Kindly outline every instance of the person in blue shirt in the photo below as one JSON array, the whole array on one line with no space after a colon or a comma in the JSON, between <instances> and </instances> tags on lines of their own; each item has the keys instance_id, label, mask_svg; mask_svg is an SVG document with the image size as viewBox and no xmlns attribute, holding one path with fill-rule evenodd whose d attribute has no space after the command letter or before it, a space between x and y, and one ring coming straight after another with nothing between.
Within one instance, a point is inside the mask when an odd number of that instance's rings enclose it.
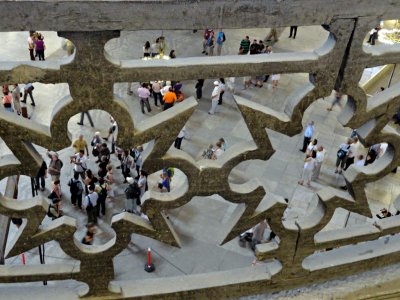
<instances>
[{"instance_id":1,"label":"person in blue shirt","mask_svg":"<svg viewBox=\"0 0 400 300\"><path fill-rule=\"evenodd\" d=\"M298 150L305 153L308 145L310 142L314 132L314 122L312 121L310 121L307 125L304 133L303 148Z\"/></svg>"},{"instance_id":2,"label":"person in blue shirt","mask_svg":"<svg viewBox=\"0 0 400 300\"><path fill-rule=\"evenodd\" d=\"M220 31L218 33L216 41L217 47L217 56L220 56L221 54L222 47L224 42L225 42L226 38L224 33L221 28Z\"/></svg>"}]
</instances>

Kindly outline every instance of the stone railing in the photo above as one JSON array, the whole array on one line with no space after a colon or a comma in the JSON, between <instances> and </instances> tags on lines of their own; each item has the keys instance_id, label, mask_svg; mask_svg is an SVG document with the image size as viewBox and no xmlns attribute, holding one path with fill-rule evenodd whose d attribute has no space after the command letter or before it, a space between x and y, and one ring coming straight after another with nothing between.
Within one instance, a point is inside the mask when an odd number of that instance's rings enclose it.
<instances>
[{"instance_id":1,"label":"stone railing","mask_svg":"<svg viewBox=\"0 0 400 300\"><path fill-rule=\"evenodd\" d=\"M400 163L400 137L386 125L400 104L400 85L396 85L369 99L358 84L364 68L400 62L400 52L385 45L374 51L365 52L362 46L367 32L381 19L392 19L400 14L400 6L393 0L373 1L326 1L302 0L301 7L296 0L257 0L171 1L1 1L2 31L29 30L33 28L57 31L59 35L73 41L77 51L69 61L41 64L7 62L0 65L0 81L4 83L36 81L43 83L69 83L71 98L59 103L48 126L36 124L28 120L18 121L5 112L0 111L0 135L20 163L13 159L0 167L1 178L19 174L34 176L42 161L33 144L52 149L61 149L69 146L67 123L74 114L91 109L101 109L115 116L119 125L118 142L123 148L155 140L152 150L146 157L145 167L150 173L171 165L187 175L187 182L174 195L162 196L149 193L143 207L150 221L125 213L112 217L112 228L116 231L115 239L103 246L84 247L74 240L75 220L69 217L58 219L46 228L38 228L48 209L41 197L19 202L1 195L0 214L10 217L27 219L6 255L13 256L55 239L66 254L80 261L80 265L16 267L0 267L0 282L76 279L89 284L89 294L102 295L123 290L126 296L149 296L155 293L144 281L129 288L147 286L138 295L112 282L114 276L113 258L129 244L131 233L141 234L178 247L180 242L172 224L161 214L162 210L179 207L187 203L195 196L218 194L230 202L244 204L244 208L236 210L232 227L223 244L267 217L273 230L282 239L279 245L260 245L257 249L258 259L272 258L281 265L272 273L247 270L238 275L216 273L208 283L208 276L194 275L182 286L176 283L183 281L158 279L158 294L174 296L193 294L228 295L252 293L291 287L328 279L398 262L400 258L400 244L394 238L390 251L381 251L357 258L357 253L369 247L380 247L380 237L399 232L398 218L389 219L365 228L319 233L330 221L336 208L340 207L367 217L371 217L364 186L385 176ZM266 128L291 136L301 132L304 112L317 99L328 96L335 87L340 89L349 99L339 121L345 126L358 129L360 139L366 147L383 141L389 144L387 153L373 169L351 167L345 176L348 193L329 187L318 193L318 204L311 216L292 225L281 221L286 205L282 197L271 197L257 181L241 186L230 187L227 176L240 161L256 159L268 160L274 152ZM192 98L180 105L138 124L133 123L130 105L113 95L113 83L118 82L131 82L173 77L177 80L265 74L266 68L270 74L307 72L316 79L291 96L282 114L239 97L235 100L253 138L255 146L232 148L222 162L198 162L177 151L168 151L176 136L196 108L197 102ZM107 41L118 36L121 30L157 29L190 29L221 26L225 28L256 27L266 27L322 25L330 31L329 39L321 49L305 53L279 53L266 56L235 56L179 59L167 61L112 61L105 56L104 46ZM181 18L171 18L169 12L180 11ZM327 252L317 252L330 247L340 248ZM17 22L9 21L9 14L16 16ZM353 254L346 257L347 249Z\"/></svg>"}]
</instances>

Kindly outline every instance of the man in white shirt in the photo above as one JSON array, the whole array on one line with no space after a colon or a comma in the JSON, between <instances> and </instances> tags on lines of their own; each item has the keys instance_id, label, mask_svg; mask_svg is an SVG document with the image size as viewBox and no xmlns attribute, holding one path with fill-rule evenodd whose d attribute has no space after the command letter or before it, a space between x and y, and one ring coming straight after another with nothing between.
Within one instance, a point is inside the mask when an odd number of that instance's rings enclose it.
<instances>
[{"instance_id":1,"label":"man in white shirt","mask_svg":"<svg viewBox=\"0 0 400 300\"><path fill-rule=\"evenodd\" d=\"M69 158L71 158L71 163L74 163L74 173L78 173L81 177L83 180L85 177L85 172L87 168L87 163L86 165L87 158L84 154L84 150L80 150L79 152Z\"/></svg>"},{"instance_id":2,"label":"man in white shirt","mask_svg":"<svg viewBox=\"0 0 400 300\"><path fill-rule=\"evenodd\" d=\"M160 105L163 105L163 102L161 92L161 86L159 82L157 81L156 81L152 83L152 88L154 100L154 103L156 107L159 107L158 103L158 99L160 101Z\"/></svg>"},{"instance_id":3,"label":"man in white shirt","mask_svg":"<svg viewBox=\"0 0 400 300\"><path fill-rule=\"evenodd\" d=\"M186 130L185 125L180 131L175 141L174 146L175 148L180 149L181 149L181 145L182 141L185 136L185 134Z\"/></svg>"},{"instance_id":4,"label":"man in white shirt","mask_svg":"<svg viewBox=\"0 0 400 300\"><path fill-rule=\"evenodd\" d=\"M312 175L311 180L314 181L318 179L320 173L321 167L325 157L326 151L323 146L319 146L317 152L316 151L315 165Z\"/></svg>"},{"instance_id":5,"label":"man in white shirt","mask_svg":"<svg viewBox=\"0 0 400 300\"><path fill-rule=\"evenodd\" d=\"M151 110L151 109L148 98L149 98L150 94L150 92L148 88L146 83L143 83L141 87L139 88L138 89L138 95L140 99L140 104L142 113L145 114L144 107L145 104L147 109L147 110L150 114Z\"/></svg>"},{"instance_id":6,"label":"man in white shirt","mask_svg":"<svg viewBox=\"0 0 400 300\"><path fill-rule=\"evenodd\" d=\"M97 206L98 196L97 192L94 191L94 186L89 186L88 189L89 193L88 195L84 197L83 205L85 208L87 213L88 219L88 223L98 224L97 223Z\"/></svg>"},{"instance_id":7,"label":"man in white shirt","mask_svg":"<svg viewBox=\"0 0 400 300\"><path fill-rule=\"evenodd\" d=\"M210 111L209 110L208 114L214 115L218 104L219 99L219 95L220 91L219 82L217 81L214 82L214 87L213 91L211 95L212 105Z\"/></svg>"}]
</instances>

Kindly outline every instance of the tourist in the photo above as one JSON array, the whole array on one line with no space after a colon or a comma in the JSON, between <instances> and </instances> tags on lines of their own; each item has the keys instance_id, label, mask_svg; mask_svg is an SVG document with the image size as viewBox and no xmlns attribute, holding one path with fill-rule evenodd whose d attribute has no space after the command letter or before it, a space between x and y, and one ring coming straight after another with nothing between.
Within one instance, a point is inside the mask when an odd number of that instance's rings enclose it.
<instances>
[{"instance_id":1,"label":"tourist","mask_svg":"<svg viewBox=\"0 0 400 300\"><path fill-rule=\"evenodd\" d=\"M100 150L99 152L101 146L102 140L100 136L100 132L96 131L98 132L95 132L94 137L93 137L91 142L92 150L92 154L94 157L98 157L100 152Z\"/></svg>"},{"instance_id":2,"label":"tourist","mask_svg":"<svg viewBox=\"0 0 400 300\"><path fill-rule=\"evenodd\" d=\"M352 139L349 138L346 143L342 143L339 147L339 149L337 152L336 166L335 173L337 173L341 174L347 159L348 153L349 155L351 145L352 143Z\"/></svg>"},{"instance_id":3,"label":"tourist","mask_svg":"<svg viewBox=\"0 0 400 300\"><path fill-rule=\"evenodd\" d=\"M74 174L76 173L80 175L82 179L85 179L85 172L87 169L87 158L85 155L85 154L84 150L79 150L79 152L74 155L70 157L71 161L74 165Z\"/></svg>"},{"instance_id":4,"label":"tourist","mask_svg":"<svg viewBox=\"0 0 400 300\"><path fill-rule=\"evenodd\" d=\"M84 123L84 116L86 115L88 119L90 124L91 124L91 127L94 127L94 124L91 117L89 113L89 111L83 111L85 112L81 112L80 119L80 120L77 124L82 126L84 125L83 121Z\"/></svg>"},{"instance_id":5,"label":"tourist","mask_svg":"<svg viewBox=\"0 0 400 300\"><path fill-rule=\"evenodd\" d=\"M272 83L272 87L273 89L277 88L280 78L280 74L273 74L271 77Z\"/></svg>"},{"instance_id":6,"label":"tourist","mask_svg":"<svg viewBox=\"0 0 400 300\"><path fill-rule=\"evenodd\" d=\"M224 78L220 78L219 89L219 96L218 105L222 105L223 97L223 95L225 91L225 82Z\"/></svg>"},{"instance_id":7,"label":"tourist","mask_svg":"<svg viewBox=\"0 0 400 300\"><path fill-rule=\"evenodd\" d=\"M215 114L219 99L220 88L219 87L219 83L218 81L214 81L214 88L211 95L211 100L212 104L210 109L208 113L209 114L213 115Z\"/></svg>"},{"instance_id":8,"label":"tourist","mask_svg":"<svg viewBox=\"0 0 400 300\"><path fill-rule=\"evenodd\" d=\"M313 151L317 151L317 145L318 141L317 139L313 139L309 144L306 149L306 154L311 155L311 154Z\"/></svg>"},{"instance_id":9,"label":"tourist","mask_svg":"<svg viewBox=\"0 0 400 300\"><path fill-rule=\"evenodd\" d=\"M176 139L175 138L174 146L175 148L180 149L181 149L181 144L183 139L184 139L186 131L186 127L184 126L180 131Z\"/></svg>"},{"instance_id":10,"label":"tourist","mask_svg":"<svg viewBox=\"0 0 400 300\"><path fill-rule=\"evenodd\" d=\"M203 151L202 156L202 158L207 159L213 159L214 147L214 145L212 144L210 144L207 149Z\"/></svg>"},{"instance_id":11,"label":"tourist","mask_svg":"<svg viewBox=\"0 0 400 300\"><path fill-rule=\"evenodd\" d=\"M375 144L369 148L367 156L366 164L364 165L372 164L375 160L379 158L382 152L381 145L380 143L376 144Z\"/></svg>"},{"instance_id":12,"label":"tourist","mask_svg":"<svg viewBox=\"0 0 400 300\"><path fill-rule=\"evenodd\" d=\"M163 170L163 171L160 176L161 180L161 181L158 185L159 192L170 192L170 176L169 178L168 173Z\"/></svg>"},{"instance_id":13,"label":"tourist","mask_svg":"<svg viewBox=\"0 0 400 300\"><path fill-rule=\"evenodd\" d=\"M350 165L354 164L355 157L357 153L356 150L356 145L358 141L358 138L356 137L355 136L352 140L348 154L346 159L345 166L343 169L345 172Z\"/></svg>"},{"instance_id":14,"label":"tourist","mask_svg":"<svg viewBox=\"0 0 400 300\"><path fill-rule=\"evenodd\" d=\"M24 93L23 100L20 102L26 103L27 97L29 94L31 101L31 105L34 106L35 106L34 97L33 99L33 95L34 85L33 87L32 83L27 83L24 87Z\"/></svg>"},{"instance_id":15,"label":"tourist","mask_svg":"<svg viewBox=\"0 0 400 300\"><path fill-rule=\"evenodd\" d=\"M311 178L312 181L316 181L319 177L322 164L325 158L326 152L326 151L323 146L319 146L317 152L316 150L316 155L314 167Z\"/></svg>"},{"instance_id":16,"label":"tourist","mask_svg":"<svg viewBox=\"0 0 400 300\"><path fill-rule=\"evenodd\" d=\"M364 166L366 162L364 157L365 156L361 154L357 156L357 161L355 162L355 166Z\"/></svg>"},{"instance_id":17,"label":"tourist","mask_svg":"<svg viewBox=\"0 0 400 300\"><path fill-rule=\"evenodd\" d=\"M211 32L209 35L207 42L207 50L206 55L213 56L214 52L215 43L215 39L214 32Z\"/></svg>"},{"instance_id":18,"label":"tourist","mask_svg":"<svg viewBox=\"0 0 400 300\"><path fill-rule=\"evenodd\" d=\"M137 202L139 201L140 203L140 196L141 192L139 187L136 181L131 177L127 177L127 181L128 185L124 192L125 194L125 211L130 212L136 214L138 214L137 207Z\"/></svg>"},{"instance_id":19,"label":"tourist","mask_svg":"<svg viewBox=\"0 0 400 300\"><path fill-rule=\"evenodd\" d=\"M98 196L97 192L94 191L94 186L89 186L88 189L88 194L84 197L83 206L85 209L87 213L88 219L87 223L90 223L97 224L97 204Z\"/></svg>"},{"instance_id":20,"label":"tourist","mask_svg":"<svg viewBox=\"0 0 400 300\"><path fill-rule=\"evenodd\" d=\"M298 26L290 26L290 33L289 38L292 38L292 36L294 40L296 38L297 30Z\"/></svg>"},{"instance_id":21,"label":"tourist","mask_svg":"<svg viewBox=\"0 0 400 300\"><path fill-rule=\"evenodd\" d=\"M216 144L216 146L213 152L213 154L212 159L215 160L219 159L219 158L224 152L223 148L222 150L222 145L221 141L218 141Z\"/></svg>"},{"instance_id":22,"label":"tourist","mask_svg":"<svg viewBox=\"0 0 400 300\"><path fill-rule=\"evenodd\" d=\"M28 48L30 56L30 60L35 61L35 57L34 52L35 46L34 39L35 41L34 32L30 32L30 34L27 41L28 41Z\"/></svg>"},{"instance_id":23,"label":"tourist","mask_svg":"<svg viewBox=\"0 0 400 300\"><path fill-rule=\"evenodd\" d=\"M158 52L157 54L158 45L157 47L158 43L158 39L156 39L155 44L154 42L151 46L151 56L152 58L156 56L157 56ZM131 94L133 93L131 90Z\"/></svg>"},{"instance_id":24,"label":"tourist","mask_svg":"<svg viewBox=\"0 0 400 300\"><path fill-rule=\"evenodd\" d=\"M138 88L138 94L140 101L141 110L144 115L145 113L144 106L146 105L147 110L150 114L151 110L151 108L149 102L150 91L149 90L147 87L147 84L143 83L141 87Z\"/></svg>"},{"instance_id":25,"label":"tourist","mask_svg":"<svg viewBox=\"0 0 400 300\"><path fill-rule=\"evenodd\" d=\"M60 180L55 180L57 181L52 182L52 188L51 192L48 197L50 199L61 199L62 197L61 189Z\"/></svg>"},{"instance_id":26,"label":"tourist","mask_svg":"<svg viewBox=\"0 0 400 300\"><path fill-rule=\"evenodd\" d=\"M61 169L63 167L63 163L59 158L58 154L55 152L49 152L47 149L46 153L46 157L47 155L51 160L49 164L48 172L50 175L53 182L60 179Z\"/></svg>"},{"instance_id":27,"label":"tourist","mask_svg":"<svg viewBox=\"0 0 400 300\"><path fill-rule=\"evenodd\" d=\"M71 202L72 206L74 207L78 206L79 209L83 208L82 207L82 201L83 187L82 183L79 179L79 174L77 173L75 173L68 183L69 188L70 186Z\"/></svg>"},{"instance_id":28,"label":"tourist","mask_svg":"<svg viewBox=\"0 0 400 300\"><path fill-rule=\"evenodd\" d=\"M106 214L106 201L110 187L108 182L103 178L99 178L98 183L98 187L97 191L98 195L97 205L96 209L97 213L97 217L100 217L101 213L104 217Z\"/></svg>"},{"instance_id":29,"label":"tourist","mask_svg":"<svg viewBox=\"0 0 400 300\"><path fill-rule=\"evenodd\" d=\"M111 153L106 143L102 143L100 147L99 155L99 159L98 161L99 163L106 162L107 165L109 161Z\"/></svg>"},{"instance_id":30,"label":"tourist","mask_svg":"<svg viewBox=\"0 0 400 300\"><path fill-rule=\"evenodd\" d=\"M198 79L198 80L195 86L196 92L196 99L199 100L202 98L202 90L204 83L204 79Z\"/></svg>"},{"instance_id":31,"label":"tourist","mask_svg":"<svg viewBox=\"0 0 400 300\"><path fill-rule=\"evenodd\" d=\"M303 145L302 149L298 150L305 153L308 145L309 144L314 133L314 122L312 121L307 124L304 134Z\"/></svg>"},{"instance_id":32,"label":"tourist","mask_svg":"<svg viewBox=\"0 0 400 300\"><path fill-rule=\"evenodd\" d=\"M259 53L259 47L258 42L255 38L253 41L253 43L251 43L249 51L250 51L250 55L260 54Z\"/></svg>"},{"instance_id":33,"label":"tourist","mask_svg":"<svg viewBox=\"0 0 400 300\"><path fill-rule=\"evenodd\" d=\"M146 42L143 47L143 57L150 57L151 55L151 46L149 41L146 41Z\"/></svg>"},{"instance_id":34,"label":"tourist","mask_svg":"<svg viewBox=\"0 0 400 300\"><path fill-rule=\"evenodd\" d=\"M379 25L377 26L370 31L370 35L368 40L367 43L371 45L375 45L375 42L378 38L378 33L381 28Z\"/></svg>"},{"instance_id":35,"label":"tourist","mask_svg":"<svg viewBox=\"0 0 400 300\"><path fill-rule=\"evenodd\" d=\"M314 151L312 155L306 155L306 158L304 159L304 163L302 175L300 181L298 181L298 184L303 185L305 181L306 182L308 187L311 187L311 182L312 172L315 166L315 161L313 157L313 156L317 156L316 155Z\"/></svg>"},{"instance_id":36,"label":"tourist","mask_svg":"<svg viewBox=\"0 0 400 300\"><path fill-rule=\"evenodd\" d=\"M380 210L381 213L380 214L376 214L376 217L379 219L388 218L386 217L390 217L393 215L385 208L384 208Z\"/></svg>"},{"instance_id":37,"label":"tourist","mask_svg":"<svg viewBox=\"0 0 400 300\"><path fill-rule=\"evenodd\" d=\"M20 100L21 94L20 89L17 83L16 82L13 86L14 88L12 92L12 96L14 109L15 109L18 115L22 115L20 114L22 113Z\"/></svg>"},{"instance_id":38,"label":"tourist","mask_svg":"<svg viewBox=\"0 0 400 300\"><path fill-rule=\"evenodd\" d=\"M137 179L139 176L142 165L142 157L143 147L141 146L137 146L139 147L134 148L132 152L131 150L131 156L133 157L135 165L135 167L137 174Z\"/></svg>"},{"instance_id":39,"label":"tourist","mask_svg":"<svg viewBox=\"0 0 400 300\"><path fill-rule=\"evenodd\" d=\"M142 170L140 172L140 176L138 180L138 185L140 189L141 193L140 194L140 199L142 198L144 194L147 190L148 189L147 178L148 175L146 171ZM138 205L140 205L139 203Z\"/></svg>"},{"instance_id":40,"label":"tourist","mask_svg":"<svg viewBox=\"0 0 400 300\"><path fill-rule=\"evenodd\" d=\"M264 235L265 231L268 227L267 222L268 221L264 220L255 226L253 231L251 244L251 248L254 252L256 250L256 246L257 244L261 244L264 239Z\"/></svg>"},{"instance_id":41,"label":"tourist","mask_svg":"<svg viewBox=\"0 0 400 300\"><path fill-rule=\"evenodd\" d=\"M95 176L94 176L93 172L89 169L87 169L84 174L85 178L84 178L83 182L85 186L85 193L88 194L89 194L89 187L92 186L94 190L95 186L95 185L98 181L97 177Z\"/></svg>"},{"instance_id":42,"label":"tourist","mask_svg":"<svg viewBox=\"0 0 400 300\"><path fill-rule=\"evenodd\" d=\"M3 105L6 111L12 112L14 111L12 105L13 102L12 95L8 93L10 92L5 92L3 97L2 99Z\"/></svg>"},{"instance_id":43,"label":"tourist","mask_svg":"<svg viewBox=\"0 0 400 300\"><path fill-rule=\"evenodd\" d=\"M87 144L86 140L85 140L83 135L81 134L78 139L73 142L72 146L75 154L81 151L85 151L86 149L87 157L89 157L89 153Z\"/></svg>"},{"instance_id":44,"label":"tourist","mask_svg":"<svg viewBox=\"0 0 400 300\"><path fill-rule=\"evenodd\" d=\"M169 90L163 97L164 104L163 109L164 111L172 107L177 99L177 97L175 93L173 92L173 88L171 87L170 86Z\"/></svg>"},{"instance_id":45,"label":"tourist","mask_svg":"<svg viewBox=\"0 0 400 300\"><path fill-rule=\"evenodd\" d=\"M175 59L176 57L175 51L176 50L172 49L169 54L169 56L171 59Z\"/></svg>"},{"instance_id":46,"label":"tourist","mask_svg":"<svg viewBox=\"0 0 400 300\"><path fill-rule=\"evenodd\" d=\"M47 215L53 220L54 220L63 216L62 214L61 207L61 200L57 198L53 198L52 200L51 198L51 203L49 204L48 211Z\"/></svg>"},{"instance_id":47,"label":"tourist","mask_svg":"<svg viewBox=\"0 0 400 300\"><path fill-rule=\"evenodd\" d=\"M113 198L114 196L114 191L112 185L114 183L113 166L110 164L106 166L107 172L105 177L105 181L106 181L108 185L107 194L108 197Z\"/></svg>"},{"instance_id":48,"label":"tourist","mask_svg":"<svg viewBox=\"0 0 400 300\"><path fill-rule=\"evenodd\" d=\"M94 240L95 231L95 227L94 224L90 223L89 223L86 225L87 229L86 233L81 242L86 245L92 245Z\"/></svg>"},{"instance_id":49,"label":"tourist","mask_svg":"<svg viewBox=\"0 0 400 300\"><path fill-rule=\"evenodd\" d=\"M111 122L108 132L108 136L103 138L103 139L107 141L111 138L111 154L115 153L115 141L116 137L115 134L117 127L117 123L113 117L111 115L110 117L110 124Z\"/></svg>"},{"instance_id":50,"label":"tourist","mask_svg":"<svg viewBox=\"0 0 400 300\"><path fill-rule=\"evenodd\" d=\"M47 169L47 165L45 161L43 161L39 170L35 178L36 188L37 191L40 187L41 192L45 190L45 178L47 178L47 173L48 173Z\"/></svg>"},{"instance_id":51,"label":"tourist","mask_svg":"<svg viewBox=\"0 0 400 300\"><path fill-rule=\"evenodd\" d=\"M203 49L202 53L207 55L207 45L210 35L213 34L213 30L211 29L205 29L203 37L204 38L203 41Z\"/></svg>"},{"instance_id":52,"label":"tourist","mask_svg":"<svg viewBox=\"0 0 400 300\"><path fill-rule=\"evenodd\" d=\"M248 54L250 47L250 40L249 36L246 36L240 43L239 54L243 55Z\"/></svg>"},{"instance_id":53,"label":"tourist","mask_svg":"<svg viewBox=\"0 0 400 300\"><path fill-rule=\"evenodd\" d=\"M159 82L157 81L156 81L152 83L152 88L154 100L154 105L157 107L159 107L158 102L159 101L161 106L162 104L163 106L163 101L161 93L161 86Z\"/></svg>"},{"instance_id":54,"label":"tourist","mask_svg":"<svg viewBox=\"0 0 400 300\"><path fill-rule=\"evenodd\" d=\"M121 168L122 174L124 178L124 183L127 183L126 178L131 176L130 171L130 169L135 167L135 165L133 157L130 155L128 150L124 150L122 155L121 158Z\"/></svg>"},{"instance_id":55,"label":"tourist","mask_svg":"<svg viewBox=\"0 0 400 300\"><path fill-rule=\"evenodd\" d=\"M222 29L220 29L217 35L216 41L217 49L217 56L220 56L221 54L223 45L226 40L226 37Z\"/></svg>"},{"instance_id":56,"label":"tourist","mask_svg":"<svg viewBox=\"0 0 400 300\"><path fill-rule=\"evenodd\" d=\"M337 91L335 91L334 94L334 99L330 107L326 109L329 111L333 111L332 110L335 105L337 105L341 108L342 105L341 104L342 95L341 92Z\"/></svg>"},{"instance_id":57,"label":"tourist","mask_svg":"<svg viewBox=\"0 0 400 300\"><path fill-rule=\"evenodd\" d=\"M36 53L39 58L39 60L45 60L44 52L46 47L44 42L43 40L43 36L41 35L39 35L37 40L35 42L35 49Z\"/></svg>"},{"instance_id":58,"label":"tourist","mask_svg":"<svg viewBox=\"0 0 400 300\"><path fill-rule=\"evenodd\" d=\"M226 142L224 138L221 137L218 141L221 143L221 149L225 152L227 148L228 147Z\"/></svg>"}]
</instances>

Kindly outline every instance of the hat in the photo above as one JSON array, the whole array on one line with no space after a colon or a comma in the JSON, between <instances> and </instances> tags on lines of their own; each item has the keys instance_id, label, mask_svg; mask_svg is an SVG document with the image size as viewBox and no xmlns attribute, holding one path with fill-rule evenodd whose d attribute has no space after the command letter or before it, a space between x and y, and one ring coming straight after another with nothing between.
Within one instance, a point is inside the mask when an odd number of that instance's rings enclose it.
<instances>
[{"instance_id":1,"label":"hat","mask_svg":"<svg viewBox=\"0 0 400 300\"><path fill-rule=\"evenodd\" d=\"M134 178L130 177L127 177L126 180L129 184L133 184L134 182Z\"/></svg>"},{"instance_id":2,"label":"hat","mask_svg":"<svg viewBox=\"0 0 400 300\"><path fill-rule=\"evenodd\" d=\"M98 131L94 133L96 134L94 135L99 136L100 134L100 132Z\"/></svg>"},{"instance_id":3,"label":"hat","mask_svg":"<svg viewBox=\"0 0 400 300\"><path fill-rule=\"evenodd\" d=\"M219 82L218 81L214 81L214 85L219 85Z\"/></svg>"}]
</instances>

